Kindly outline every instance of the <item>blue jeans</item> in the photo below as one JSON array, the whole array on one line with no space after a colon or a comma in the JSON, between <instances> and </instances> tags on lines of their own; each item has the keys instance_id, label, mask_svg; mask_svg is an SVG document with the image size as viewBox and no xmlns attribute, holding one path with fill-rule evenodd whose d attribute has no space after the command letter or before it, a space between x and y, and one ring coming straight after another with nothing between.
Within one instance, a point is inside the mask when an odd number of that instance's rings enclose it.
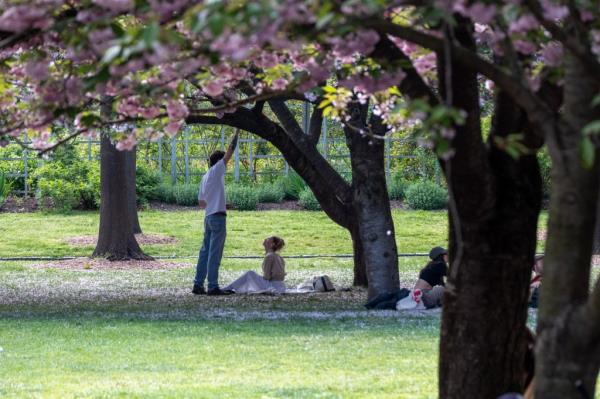
<instances>
[{"instance_id":1,"label":"blue jeans","mask_svg":"<svg viewBox=\"0 0 600 399\"><path fill-rule=\"evenodd\" d=\"M204 281L208 276L208 290L218 288L218 273L223 251L226 235L226 216L213 214L205 217L204 222L204 238L202 247L200 251L194 284L204 286Z\"/></svg>"}]
</instances>

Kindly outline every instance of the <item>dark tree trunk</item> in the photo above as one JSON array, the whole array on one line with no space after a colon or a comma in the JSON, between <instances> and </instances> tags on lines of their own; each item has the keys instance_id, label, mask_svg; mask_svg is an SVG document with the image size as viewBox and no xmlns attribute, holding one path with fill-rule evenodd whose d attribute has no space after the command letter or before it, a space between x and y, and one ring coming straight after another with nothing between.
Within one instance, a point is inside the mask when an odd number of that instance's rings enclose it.
<instances>
[{"instance_id":1,"label":"dark tree trunk","mask_svg":"<svg viewBox=\"0 0 600 399\"><path fill-rule=\"evenodd\" d=\"M541 291L536 352L536 384L535 397L547 399L574 399L593 398L600 366L600 281L596 285L590 296L590 264L598 203L600 164L598 160L600 153L596 148L594 166L589 169L583 168L579 150L584 126L592 121L600 119L600 107L591 108L590 104L600 90L600 84L597 76L590 75L578 61L567 55L564 88L564 118L567 122L562 126L560 138L550 137L548 144L553 163L552 174L553 184L550 204L543 283Z\"/></svg>"},{"instance_id":2,"label":"dark tree trunk","mask_svg":"<svg viewBox=\"0 0 600 399\"><path fill-rule=\"evenodd\" d=\"M128 190L127 157L126 152L118 151L112 143L107 135L102 135L101 142L101 193L100 222L98 242L92 256L107 258L111 260L140 259L153 259L143 253L137 242L133 233L128 202Z\"/></svg>"},{"instance_id":3,"label":"dark tree trunk","mask_svg":"<svg viewBox=\"0 0 600 399\"><path fill-rule=\"evenodd\" d=\"M394 229L386 183L384 160L384 141L367 135L360 135L355 128L346 127L344 131L351 158L353 199L352 206L352 223L358 227L358 237L365 261L366 272L368 283L368 296L370 300L380 294L393 293L399 289L399 279L397 250ZM367 105L351 104L349 110L352 116L350 122L352 126L366 126ZM372 118L371 126L379 135L384 130L377 119Z\"/></svg>"},{"instance_id":4,"label":"dark tree trunk","mask_svg":"<svg viewBox=\"0 0 600 399\"><path fill-rule=\"evenodd\" d=\"M142 232L140 225L138 216L136 188L136 160L137 146L130 151L125 151L126 163L127 185L127 196L128 210L131 222L132 230L134 234L141 234Z\"/></svg>"},{"instance_id":5,"label":"dark tree trunk","mask_svg":"<svg viewBox=\"0 0 600 399\"><path fill-rule=\"evenodd\" d=\"M600 200L596 206L597 207L596 214L596 224L594 233L593 252L594 255L600 255Z\"/></svg>"},{"instance_id":6,"label":"dark tree trunk","mask_svg":"<svg viewBox=\"0 0 600 399\"><path fill-rule=\"evenodd\" d=\"M353 247L353 260L354 264L353 273L354 273L353 284L355 286L368 287L368 281L366 269L366 255L363 248L358 227L351 227L350 231Z\"/></svg>"},{"instance_id":7,"label":"dark tree trunk","mask_svg":"<svg viewBox=\"0 0 600 399\"><path fill-rule=\"evenodd\" d=\"M444 166L450 191L450 248L451 262L444 300L440 341L439 396L446 399L475 398L494 399L505 392L518 392L523 390L526 315L528 283L536 245L536 226L541 204L541 180L535 155L524 155L517 161L494 145L494 137L503 137L516 132L523 132L525 125L523 114L507 96L501 93L497 96L490 141L487 149L482 141L477 76L475 71L460 67L453 59L450 87L454 93L447 93L445 76L446 66L441 56L440 68L440 85L444 99L452 98L452 105L466 111L468 116L464 125L457 127L457 133L453 143L456 153ZM455 34L464 46L473 47L469 31L459 29Z\"/></svg>"}]
</instances>

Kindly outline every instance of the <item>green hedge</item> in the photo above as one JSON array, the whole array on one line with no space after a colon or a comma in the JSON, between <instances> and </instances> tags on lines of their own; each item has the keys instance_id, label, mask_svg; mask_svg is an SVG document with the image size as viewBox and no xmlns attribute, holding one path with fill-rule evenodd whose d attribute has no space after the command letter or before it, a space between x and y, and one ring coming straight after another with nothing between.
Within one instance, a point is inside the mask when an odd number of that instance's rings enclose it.
<instances>
[{"instance_id":1,"label":"green hedge","mask_svg":"<svg viewBox=\"0 0 600 399\"><path fill-rule=\"evenodd\" d=\"M284 177L279 180L279 184L281 184L284 192L284 198L291 200L299 200L300 194L307 186L304 180L295 172L291 171L288 176Z\"/></svg>"},{"instance_id":2,"label":"green hedge","mask_svg":"<svg viewBox=\"0 0 600 399\"><path fill-rule=\"evenodd\" d=\"M285 195L284 189L282 184L274 183L268 183L255 186L257 192L258 198L259 203L281 203Z\"/></svg>"},{"instance_id":3,"label":"green hedge","mask_svg":"<svg viewBox=\"0 0 600 399\"><path fill-rule=\"evenodd\" d=\"M258 192L255 188L247 186L239 185L231 185L226 187L226 199L228 203L232 205L237 210L243 211L256 210L259 200Z\"/></svg>"},{"instance_id":4,"label":"green hedge","mask_svg":"<svg viewBox=\"0 0 600 399\"><path fill-rule=\"evenodd\" d=\"M301 206L308 210L315 211L321 210L321 205L317 200L314 194L310 188L306 187L303 191L300 192L299 197L299 202Z\"/></svg>"},{"instance_id":5,"label":"green hedge","mask_svg":"<svg viewBox=\"0 0 600 399\"><path fill-rule=\"evenodd\" d=\"M406 201L411 209L430 210L442 209L447 205L448 199L448 195L446 189L432 182L426 181L413 184L408 187L406 191Z\"/></svg>"}]
</instances>

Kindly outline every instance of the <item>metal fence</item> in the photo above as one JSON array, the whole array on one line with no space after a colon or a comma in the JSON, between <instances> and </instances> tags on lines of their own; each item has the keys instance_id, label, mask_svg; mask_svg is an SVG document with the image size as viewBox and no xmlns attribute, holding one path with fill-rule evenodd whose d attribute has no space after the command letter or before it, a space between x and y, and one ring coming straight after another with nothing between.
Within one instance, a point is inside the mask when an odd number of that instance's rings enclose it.
<instances>
[{"instance_id":1,"label":"metal fence","mask_svg":"<svg viewBox=\"0 0 600 399\"><path fill-rule=\"evenodd\" d=\"M222 126L218 135L212 133L213 137L203 137L201 130L186 129L179 135L171 139L160 139L155 142L145 142L138 145L138 158L154 166L161 173L163 180L175 184L179 182L188 183L197 182L206 171L209 151L216 148L225 149L228 144L226 131L232 128ZM233 171L228 174L237 183L243 178L255 179L263 175L288 175L289 168L282 155L273 147L269 147L268 153L261 153L256 149L263 143L273 145L248 133L246 138L241 136L233 157ZM334 165L339 172L347 177L350 173L348 149L344 137L328 135L330 121L324 120L323 129L318 145L319 152ZM37 158L39 162L44 163L35 154L24 148L20 157L12 157L0 158L0 162L17 162L21 167L12 167L12 172L6 177L24 180L23 190L16 191L27 196L31 190L28 182L30 174L30 162ZM385 168L389 178L395 160L406 158L415 158L415 154L403 154L397 150L392 150L394 146L411 142L407 139L388 137L385 141ZM73 143L85 152L84 156L90 162L99 160L99 140L81 139ZM304 126L308 124L305 110L303 121ZM263 167L266 162L270 162L270 168Z\"/></svg>"}]
</instances>

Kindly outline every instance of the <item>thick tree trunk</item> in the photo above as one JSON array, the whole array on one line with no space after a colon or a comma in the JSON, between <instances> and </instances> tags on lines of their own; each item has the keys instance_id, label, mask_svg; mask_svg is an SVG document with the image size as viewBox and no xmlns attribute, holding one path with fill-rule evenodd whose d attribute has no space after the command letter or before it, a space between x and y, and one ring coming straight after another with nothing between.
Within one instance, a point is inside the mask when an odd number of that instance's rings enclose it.
<instances>
[{"instance_id":1,"label":"thick tree trunk","mask_svg":"<svg viewBox=\"0 0 600 399\"><path fill-rule=\"evenodd\" d=\"M443 98L454 106L467 112L466 124L456 127L457 133L452 144L457 153L443 165L450 190L450 253L451 263L444 299L440 343L439 397L447 399L471 398L494 399L504 393L522 391L524 382L525 333L528 284L536 246L536 226L541 204L541 180L535 155L527 155L515 160L494 145L494 137L504 137L524 130L525 122L522 111L502 92L496 100L495 113L488 149L483 143L480 127L479 92L476 72L459 66L455 59L451 61L452 71L448 71L444 58L440 57L439 69L440 85ZM470 26L463 23L457 29L455 36L465 46L474 48ZM449 83L446 78L446 72L451 72Z\"/></svg>"},{"instance_id":2,"label":"thick tree trunk","mask_svg":"<svg viewBox=\"0 0 600 399\"><path fill-rule=\"evenodd\" d=\"M399 279L397 250L394 229L386 183L384 160L384 141L368 136L362 136L355 129L346 127L345 131L346 141L350 152L352 172L352 188L353 196L351 220L358 228L358 237L360 248L363 252L368 283L368 296L370 300L380 294L393 293L399 289ZM350 123L353 126L365 126L367 107L354 104L350 106L352 115ZM371 126L380 133L384 130L377 119L372 119Z\"/></svg>"},{"instance_id":3,"label":"thick tree trunk","mask_svg":"<svg viewBox=\"0 0 600 399\"><path fill-rule=\"evenodd\" d=\"M112 260L139 259L153 259L143 253L137 242L133 233L128 203L127 174L127 156L125 152L118 151L112 143L107 135L102 135L101 142L101 193L100 222L98 242L92 256L103 257Z\"/></svg>"},{"instance_id":4,"label":"thick tree trunk","mask_svg":"<svg viewBox=\"0 0 600 399\"><path fill-rule=\"evenodd\" d=\"M596 214L596 224L594 233L593 252L594 255L600 255L600 200L596 206L597 207Z\"/></svg>"},{"instance_id":5,"label":"thick tree trunk","mask_svg":"<svg viewBox=\"0 0 600 399\"><path fill-rule=\"evenodd\" d=\"M125 151L127 180L127 196L128 210L131 222L132 230L134 234L141 234L142 232L139 221L137 209L136 180L136 159L137 147L135 147L130 151Z\"/></svg>"},{"instance_id":6,"label":"thick tree trunk","mask_svg":"<svg viewBox=\"0 0 600 399\"><path fill-rule=\"evenodd\" d=\"M567 56L564 90L564 117L567 123L563 125L560 138L550 137L549 148L553 160L552 177L553 181L549 215L543 283L541 291L536 352L536 398L553 399L574 399L593 398L600 365L600 283L597 283L590 299L590 264L597 213L600 166L598 159L600 152L596 150L594 166L589 169L583 168L579 150L584 126L594 120L600 119L600 107L591 108L592 99L600 90L599 77L590 75L578 61Z\"/></svg>"},{"instance_id":7,"label":"thick tree trunk","mask_svg":"<svg viewBox=\"0 0 600 399\"><path fill-rule=\"evenodd\" d=\"M354 263L353 272L354 273L353 284L355 286L368 287L368 281L366 269L366 255L363 248L358 227L352 227L350 231L353 247L353 259Z\"/></svg>"}]
</instances>

